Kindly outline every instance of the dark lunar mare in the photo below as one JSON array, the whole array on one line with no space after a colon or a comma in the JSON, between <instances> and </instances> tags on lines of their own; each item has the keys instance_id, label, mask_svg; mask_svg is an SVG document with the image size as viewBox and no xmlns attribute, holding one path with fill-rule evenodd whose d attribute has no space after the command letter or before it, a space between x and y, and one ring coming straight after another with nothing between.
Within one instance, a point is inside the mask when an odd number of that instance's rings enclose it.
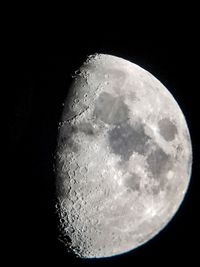
<instances>
[{"instance_id":1,"label":"dark lunar mare","mask_svg":"<svg viewBox=\"0 0 200 267\"><path fill-rule=\"evenodd\" d=\"M152 190L154 194L157 194L167 186L168 181L166 177L166 175L168 171L173 169L173 162L171 156L167 154L158 146L157 146L155 150L151 151L147 158L147 163L149 167L148 169L153 178L153 179L157 180L158 183L159 184L152 187Z\"/></svg>"},{"instance_id":2,"label":"dark lunar mare","mask_svg":"<svg viewBox=\"0 0 200 267\"><path fill-rule=\"evenodd\" d=\"M111 124L116 125L128 120L129 109L128 108L121 97L114 97L110 94L106 92L102 92L97 100L94 111L94 116L102 121L107 124Z\"/></svg>"},{"instance_id":3,"label":"dark lunar mare","mask_svg":"<svg viewBox=\"0 0 200 267\"><path fill-rule=\"evenodd\" d=\"M114 153L121 156L123 160L127 161L133 153L134 151L139 153L140 154L144 154L147 150L148 148L147 143L150 138L145 134L143 125L141 124L136 125L134 128L128 123L123 123L109 131L108 138L111 150Z\"/></svg>"},{"instance_id":4,"label":"dark lunar mare","mask_svg":"<svg viewBox=\"0 0 200 267\"><path fill-rule=\"evenodd\" d=\"M172 141L175 137L175 136L177 133L177 128L172 121L171 122L168 118L165 118L161 119L158 123L159 128L160 132L160 133L166 141Z\"/></svg>"},{"instance_id":5,"label":"dark lunar mare","mask_svg":"<svg viewBox=\"0 0 200 267\"><path fill-rule=\"evenodd\" d=\"M141 178L138 174L134 173L131 173L130 176L129 176L125 179L124 184L126 187L132 191L139 191L140 187L140 182Z\"/></svg>"},{"instance_id":6,"label":"dark lunar mare","mask_svg":"<svg viewBox=\"0 0 200 267\"><path fill-rule=\"evenodd\" d=\"M123 160L127 161L130 157L134 151L143 154L146 152L147 148L146 144L149 139L149 137L145 134L143 125L141 123L137 123L134 128L128 123L129 117L129 110L127 105L126 105L121 97L114 97L110 94L106 92L102 92L97 100L96 105L94 111L94 116L102 121L107 124L116 125L113 129L109 131L108 136L109 144L112 152L116 154L121 156Z\"/></svg>"},{"instance_id":7,"label":"dark lunar mare","mask_svg":"<svg viewBox=\"0 0 200 267\"><path fill-rule=\"evenodd\" d=\"M149 151L150 147L148 142L151 138L145 134L144 126L141 122L136 122L134 126L130 125L128 121L129 119L129 111L128 107L124 102L122 98L118 97L114 97L110 94L106 92L102 92L96 102L96 105L94 111L94 116L102 121L107 124L114 125L114 128L108 131L108 139L111 152L117 155L121 156L122 162L128 161L131 156L134 152L144 155ZM168 155L157 145L155 150L151 151L147 158L147 163L149 167L149 171L153 178L158 180L159 184L152 189L155 194L159 192L164 186L166 181L166 173L173 167L172 162L169 155ZM160 120L158 125L160 128L160 132L167 141L172 140L177 132L175 125L168 119L164 118L165 119ZM126 181L128 187L136 190L139 189L139 180L136 174L132 174Z\"/></svg>"},{"instance_id":8,"label":"dark lunar mare","mask_svg":"<svg viewBox=\"0 0 200 267\"><path fill-rule=\"evenodd\" d=\"M154 151L153 150L147 158L147 162L149 166L149 168L151 172L152 173L154 178L159 179L161 175L164 171L168 171L171 166L170 160L170 156L165 153L160 147L157 147Z\"/></svg>"}]
</instances>

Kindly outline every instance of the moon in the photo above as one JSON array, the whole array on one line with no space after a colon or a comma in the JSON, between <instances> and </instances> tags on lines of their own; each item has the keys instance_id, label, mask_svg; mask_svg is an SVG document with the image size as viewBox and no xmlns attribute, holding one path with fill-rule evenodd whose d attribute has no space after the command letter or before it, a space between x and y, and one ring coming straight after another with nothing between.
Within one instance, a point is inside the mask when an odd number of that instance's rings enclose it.
<instances>
[{"instance_id":1,"label":"moon","mask_svg":"<svg viewBox=\"0 0 200 267\"><path fill-rule=\"evenodd\" d=\"M63 113L59 125L59 130L56 154L56 186L57 198L56 209L59 220L59 238L69 251L82 258L94 258L109 257L130 251L146 243L158 234L170 221L178 210L187 191L191 175L192 157L192 149L190 135L185 118L178 104L170 92L150 73L137 65L119 57L103 54L97 54L89 56L75 74L64 104Z\"/></svg>"}]
</instances>

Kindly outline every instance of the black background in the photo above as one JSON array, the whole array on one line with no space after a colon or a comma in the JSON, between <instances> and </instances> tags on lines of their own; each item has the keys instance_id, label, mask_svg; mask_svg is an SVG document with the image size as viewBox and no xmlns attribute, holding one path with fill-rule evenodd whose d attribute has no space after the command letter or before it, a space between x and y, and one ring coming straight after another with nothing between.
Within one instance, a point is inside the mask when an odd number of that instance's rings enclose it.
<instances>
[{"instance_id":1,"label":"black background","mask_svg":"<svg viewBox=\"0 0 200 267\"><path fill-rule=\"evenodd\" d=\"M199 134L198 87L195 83L195 64L196 58L195 41L187 36L176 37L168 35L164 38L133 38L118 34L110 34L92 38L86 36L80 40L73 36L67 44L65 53L60 54L58 50L45 54L32 49L24 51L15 51L9 59L9 81L8 130L9 140L8 151L9 155L8 159L9 167L7 172L9 187L5 197L9 199L9 216L11 217L9 225L11 236L7 238L10 259L28 266L32 263L57 266L107 266L130 263L136 265L145 266L146 264L158 266L163 263L168 264L183 264L187 261L193 262L197 259L198 245L196 241L199 235L198 222L199 200L198 193L199 183L197 155L199 142ZM53 171L53 155L56 145L57 129L62 110L62 104L65 98L71 79L71 75L80 66L87 56L96 52L115 55L131 61L139 65L149 71L163 83L173 95L179 104L186 118L192 139L194 159L192 177L186 197L178 212L167 227L156 237L143 246L131 252L111 258L95 260L78 260L71 255L67 254L63 246L57 239L56 217L54 211L54 197L55 179Z\"/></svg>"}]
</instances>

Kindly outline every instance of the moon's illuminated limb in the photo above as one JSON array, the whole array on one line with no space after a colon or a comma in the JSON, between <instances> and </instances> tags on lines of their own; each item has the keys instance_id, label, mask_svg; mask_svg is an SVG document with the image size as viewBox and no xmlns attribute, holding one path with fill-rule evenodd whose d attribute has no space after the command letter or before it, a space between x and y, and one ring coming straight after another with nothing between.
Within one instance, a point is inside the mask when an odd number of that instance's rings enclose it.
<instances>
[{"instance_id":1,"label":"moon's illuminated limb","mask_svg":"<svg viewBox=\"0 0 200 267\"><path fill-rule=\"evenodd\" d=\"M148 241L160 231L171 219L178 209L187 190L191 174L192 154L190 135L184 116L175 100L168 90L154 77L148 72L136 65L123 59L113 56L100 54L89 57L80 69L79 74L75 77L65 104L59 135L57 156L58 211L62 220L61 227L62 240L80 257L106 257L122 253L135 248Z\"/></svg>"}]
</instances>

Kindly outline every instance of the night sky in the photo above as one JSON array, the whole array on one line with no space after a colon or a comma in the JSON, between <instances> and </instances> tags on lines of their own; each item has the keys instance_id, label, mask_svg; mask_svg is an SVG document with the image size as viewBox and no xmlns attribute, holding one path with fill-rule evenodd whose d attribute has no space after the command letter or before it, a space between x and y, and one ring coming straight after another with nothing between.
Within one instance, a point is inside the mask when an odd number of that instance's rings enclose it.
<instances>
[{"instance_id":1,"label":"night sky","mask_svg":"<svg viewBox=\"0 0 200 267\"><path fill-rule=\"evenodd\" d=\"M198 224L199 198L198 194L199 182L197 157L199 140L199 131L198 86L195 82L194 62L196 58L194 42L186 36L175 39L169 36L162 38L131 38L123 35L110 34L92 38L69 38L64 54L58 49L47 52L33 49L21 50L16 49L8 56L9 69L8 90L9 94L8 116L8 162L9 167L7 171L9 188L5 189L8 195L11 215L10 228L12 237L7 240L10 253L10 257L28 266L33 262L40 264L56 266L113 266L117 264L126 264L130 263L135 266L160 266L162 263L181 266L186 260L197 259L197 249L199 245L195 242L199 233ZM129 253L111 258L99 260L77 260L71 255L66 253L64 247L57 239L56 217L54 208L55 192L55 178L53 170L53 155L56 147L57 129L62 110L62 104L65 99L71 80L71 76L74 72L83 62L87 56L96 52L109 54L121 57L139 65L150 72L163 83L176 99L186 118L191 135L194 159L192 177L188 192L178 212L167 227L155 238L143 246Z\"/></svg>"}]
</instances>

